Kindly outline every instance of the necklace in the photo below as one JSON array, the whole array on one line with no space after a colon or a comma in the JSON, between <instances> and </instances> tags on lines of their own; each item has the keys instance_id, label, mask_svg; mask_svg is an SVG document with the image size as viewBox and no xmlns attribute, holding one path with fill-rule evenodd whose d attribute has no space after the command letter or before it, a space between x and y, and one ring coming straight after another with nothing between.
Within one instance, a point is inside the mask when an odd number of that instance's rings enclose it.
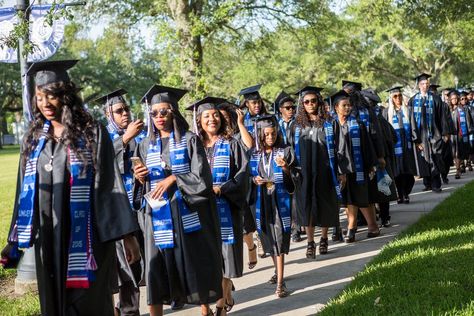
<instances>
[{"instance_id":1,"label":"necklace","mask_svg":"<svg viewBox=\"0 0 474 316\"><path fill-rule=\"evenodd\" d=\"M53 154L50 158L50 159L48 163L44 165L44 169L48 172L51 172L53 169L53 165L52 165L54 157L54 156Z\"/></svg>"}]
</instances>

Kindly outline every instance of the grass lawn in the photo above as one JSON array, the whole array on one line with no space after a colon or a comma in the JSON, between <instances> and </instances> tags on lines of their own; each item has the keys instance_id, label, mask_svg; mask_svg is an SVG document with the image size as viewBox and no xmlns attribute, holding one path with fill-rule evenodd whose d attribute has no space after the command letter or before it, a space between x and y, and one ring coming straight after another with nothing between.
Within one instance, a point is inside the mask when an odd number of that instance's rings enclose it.
<instances>
[{"instance_id":1,"label":"grass lawn","mask_svg":"<svg viewBox=\"0 0 474 316\"><path fill-rule=\"evenodd\" d=\"M474 181L454 193L431 212L398 236L396 240L385 246L381 253L362 271L355 278L341 294L329 303L319 315L474 315Z\"/></svg>"},{"instance_id":2,"label":"grass lawn","mask_svg":"<svg viewBox=\"0 0 474 316\"><path fill-rule=\"evenodd\" d=\"M13 207L17 176L19 153L19 146L5 146L0 152L0 247L3 248L6 243L7 235L11 221L11 214ZM16 270L3 270L0 266L0 315L10 316L39 315L39 305L37 295L33 294L29 294L24 296L17 296L13 294L13 282Z\"/></svg>"}]
</instances>

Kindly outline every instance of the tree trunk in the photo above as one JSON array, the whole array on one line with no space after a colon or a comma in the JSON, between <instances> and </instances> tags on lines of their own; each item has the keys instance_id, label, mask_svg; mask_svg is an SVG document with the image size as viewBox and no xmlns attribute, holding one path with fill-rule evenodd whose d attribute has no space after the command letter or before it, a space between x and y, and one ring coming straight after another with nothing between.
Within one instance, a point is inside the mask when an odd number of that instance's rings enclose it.
<instances>
[{"instance_id":1,"label":"tree trunk","mask_svg":"<svg viewBox=\"0 0 474 316\"><path fill-rule=\"evenodd\" d=\"M180 60L181 58L180 70L181 76L184 83L185 87L199 93L203 91L203 86L200 79L201 75L203 59L203 51L201 39L201 35L195 33L193 29L194 27L194 23L193 19L200 19L203 5L201 1L171 0L167 0L168 6L171 12L172 18L176 24L176 29L180 47Z\"/></svg>"}]
</instances>

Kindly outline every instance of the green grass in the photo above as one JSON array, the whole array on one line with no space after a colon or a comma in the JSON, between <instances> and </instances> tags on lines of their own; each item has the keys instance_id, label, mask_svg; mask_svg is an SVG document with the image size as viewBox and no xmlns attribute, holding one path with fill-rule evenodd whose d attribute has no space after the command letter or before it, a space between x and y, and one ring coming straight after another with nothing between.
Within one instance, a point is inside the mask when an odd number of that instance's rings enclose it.
<instances>
[{"instance_id":1,"label":"green grass","mask_svg":"<svg viewBox=\"0 0 474 316\"><path fill-rule=\"evenodd\" d=\"M13 208L16 188L19 154L19 146L5 146L0 152L0 248L3 248L6 243L7 236L11 221L11 215ZM0 266L0 315L10 315L14 316L33 315L39 315L39 302L36 294L30 294L22 296L18 296L12 295L8 288L13 285L13 280L15 276L16 270L4 270Z\"/></svg>"},{"instance_id":2,"label":"green grass","mask_svg":"<svg viewBox=\"0 0 474 316\"><path fill-rule=\"evenodd\" d=\"M397 237L397 239L385 246L380 254L361 272L355 278L341 294L330 302L320 315L474 315L474 181L459 189L432 211Z\"/></svg>"}]
</instances>

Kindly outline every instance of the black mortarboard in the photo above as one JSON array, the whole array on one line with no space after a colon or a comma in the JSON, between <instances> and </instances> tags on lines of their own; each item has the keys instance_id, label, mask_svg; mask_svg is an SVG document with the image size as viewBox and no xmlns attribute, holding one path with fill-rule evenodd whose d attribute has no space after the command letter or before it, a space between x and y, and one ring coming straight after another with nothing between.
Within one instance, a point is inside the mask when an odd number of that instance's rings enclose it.
<instances>
[{"instance_id":1,"label":"black mortarboard","mask_svg":"<svg viewBox=\"0 0 474 316\"><path fill-rule=\"evenodd\" d=\"M459 92L455 89L453 89L449 91L448 96L452 96L450 95L455 94L458 96L459 96Z\"/></svg>"},{"instance_id":2,"label":"black mortarboard","mask_svg":"<svg viewBox=\"0 0 474 316\"><path fill-rule=\"evenodd\" d=\"M361 91L362 89L362 85L361 83L347 80L342 80L342 88L348 88L355 91Z\"/></svg>"},{"instance_id":3,"label":"black mortarboard","mask_svg":"<svg viewBox=\"0 0 474 316\"><path fill-rule=\"evenodd\" d=\"M378 103L382 102L380 98L377 94L373 88L368 88L361 91L361 92L363 96L376 103Z\"/></svg>"},{"instance_id":4,"label":"black mortarboard","mask_svg":"<svg viewBox=\"0 0 474 316\"><path fill-rule=\"evenodd\" d=\"M275 116L273 115L264 115L266 116L262 116L256 119L256 124L258 129L260 129L270 127L274 127L278 126L278 123Z\"/></svg>"},{"instance_id":5,"label":"black mortarboard","mask_svg":"<svg viewBox=\"0 0 474 316\"><path fill-rule=\"evenodd\" d=\"M149 107L155 104L164 102L165 103L170 103L173 107L178 108L178 101L188 92L187 90L169 87L157 85L155 84L148 90L141 100L142 103L148 103Z\"/></svg>"},{"instance_id":6,"label":"black mortarboard","mask_svg":"<svg viewBox=\"0 0 474 316\"><path fill-rule=\"evenodd\" d=\"M29 68L27 72L27 75L31 76L35 73L35 82L36 86L41 86L53 83L60 82L68 83L71 81L67 70L73 67L79 60L61 60L59 61L50 61L33 63Z\"/></svg>"},{"instance_id":7,"label":"black mortarboard","mask_svg":"<svg viewBox=\"0 0 474 316\"><path fill-rule=\"evenodd\" d=\"M399 85L395 85L386 90L386 92L393 93L401 92L401 91L403 88L403 86Z\"/></svg>"},{"instance_id":8,"label":"black mortarboard","mask_svg":"<svg viewBox=\"0 0 474 316\"><path fill-rule=\"evenodd\" d=\"M468 92L464 90L460 92L460 96L467 96L468 94Z\"/></svg>"},{"instance_id":9,"label":"black mortarboard","mask_svg":"<svg viewBox=\"0 0 474 316\"><path fill-rule=\"evenodd\" d=\"M344 98L349 98L349 94L345 91L344 90L340 90L330 97L331 103L333 107L337 104L338 101Z\"/></svg>"},{"instance_id":10,"label":"black mortarboard","mask_svg":"<svg viewBox=\"0 0 474 316\"><path fill-rule=\"evenodd\" d=\"M441 86L440 85L436 84L430 84L429 89L437 89Z\"/></svg>"},{"instance_id":11,"label":"black mortarboard","mask_svg":"<svg viewBox=\"0 0 474 316\"><path fill-rule=\"evenodd\" d=\"M261 97L259 93L260 87L261 89L262 84L257 84L257 85L242 89L239 93L239 95L243 96L245 100L257 100L261 99Z\"/></svg>"},{"instance_id":12,"label":"black mortarboard","mask_svg":"<svg viewBox=\"0 0 474 316\"><path fill-rule=\"evenodd\" d=\"M274 101L275 108L279 108L280 107L286 102L295 102L295 99L294 99L288 94L284 91L281 91Z\"/></svg>"},{"instance_id":13,"label":"black mortarboard","mask_svg":"<svg viewBox=\"0 0 474 316\"><path fill-rule=\"evenodd\" d=\"M418 75L413 79L418 83L421 80L426 80L432 77L431 75L424 73L422 73Z\"/></svg>"},{"instance_id":14,"label":"black mortarboard","mask_svg":"<svg viewBox=\"0 0 474 316\"><path fill-rule=\"evenodd\" d=\"M312 86L307 86L294 93L294 94L299 96L301 98L310 93L313 94L320 95L320 93L324 88Z\"/></svg>"},{"instance_id":15,"label":"black mortarboard","mask_svg":"<svg viewBox=\"0 0 474 316\"><path fill-rule=\"evenodd\" d=\"M218 109L218 105L219 105L228 101L227 100L223 98L211 97L207 96L207 97L197 101L186 108L186 110L192 111L196 111L198 115L202 113L203 111L213 109Z\"/></svg>"},{"instance_id":16,"label":"black mortarboard","mask_svg":"<svg viewBox=\"0 0 474 316\"><path fill-rule=\"evenodd\" d=\"M127 94L126 90L122 88L119 89L114 91L98 98L93 101L104 105L105 106L112 106L115 104L122 103L126 103L124 99L123 95Z\"/></svg>"}]
</instances>

